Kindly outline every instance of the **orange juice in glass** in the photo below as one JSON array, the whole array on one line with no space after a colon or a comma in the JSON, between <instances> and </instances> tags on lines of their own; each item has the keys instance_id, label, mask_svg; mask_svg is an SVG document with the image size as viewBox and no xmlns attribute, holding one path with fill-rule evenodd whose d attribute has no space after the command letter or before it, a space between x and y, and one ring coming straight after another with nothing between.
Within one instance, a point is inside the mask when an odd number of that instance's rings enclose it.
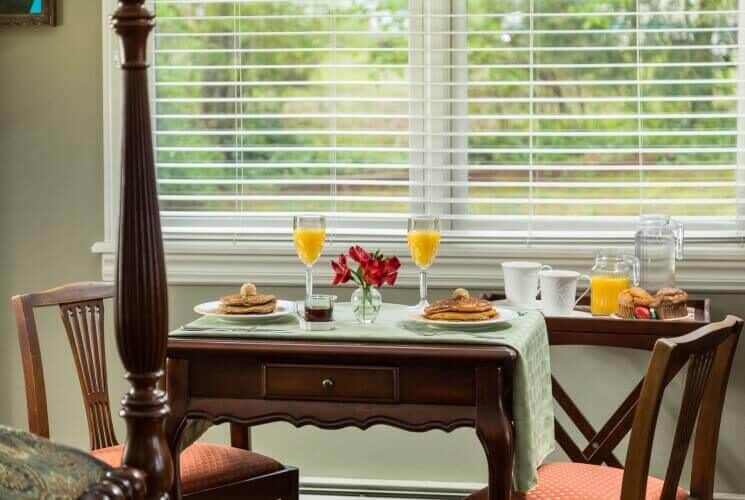
<instances>
[{"instance_id":1,"label":"orange juice in glass","mask_svg":"<svg viewBox=\"0 0 745 500\"><path fill-rule=\"evenodd\" d=\"M325 240L326 233L325 229L318 228L300 228L294 230L293 236L296 250L300 260L307 266L312 266L318 259L322 252Z\"/></svg>"},{"instance_id":2,"label":"orange juice in glass","mask_svg":"<svg viewBox=\"0 0 745 500\"><path fill-rule=\"evenodd\" d=\"M625 255L617 250L610 249L598 252L591 274L591 314L596 315L610 315L616 313L618 308L618 298L621 291L638 284L640 267L639 259L630 255Z\"/></svg>"},{"instance_id":3,"label":"orange juice in glass","mask_svg":"<svg viewBox=\"0 0 745 500\"><path fill-rule=\"evenodd\" d=\"M593 315L609 315L615 313L618 307L618 297L621 291L630 287L630 280L628 276L600 275L593 275L591 278L591 311Z\"/></svg>"},{"instance_id":4,"label":"orange juice in glass","mask_svg":"<svg viewBox=\"0 0 745 500\"><path fill-rule=\"evenodd\" d=\"M312 266L318 259L322 252L325 240L326 232L326 222L324 216L316 215L300 215L293 218L293 237L296 250L299 258L306 267L306 297L312 296L313 291L313 285Z\"/></svg>"},{"instance_id":5,"label":"orange juice in glass","mask_svg":"<svg viewBox=\"0 0 745 500\"><path fill-rule=\"evenodd\" d=\"M414 262L420 270L420 302L412 308L416 310L421 310L428 306L427 295L427 270L433 263L438 251L440 240L440 223L438 218L433 216L417 216L409 218L408 227L407 240L411 255Z\"/></svg>"},{"instance_id":6,"label":"orange juice in glass","mask_svg":"<svg viewBox=\"0 0 745 500\"><path fill-rule=\"evenodd\" d=\"M412 258L417 266L421 269L426 269L431 265L434 260L438 250L440 238L440 232L433 230L416 230L408 233L407 238Z\"/></svg>"}]
</instances>

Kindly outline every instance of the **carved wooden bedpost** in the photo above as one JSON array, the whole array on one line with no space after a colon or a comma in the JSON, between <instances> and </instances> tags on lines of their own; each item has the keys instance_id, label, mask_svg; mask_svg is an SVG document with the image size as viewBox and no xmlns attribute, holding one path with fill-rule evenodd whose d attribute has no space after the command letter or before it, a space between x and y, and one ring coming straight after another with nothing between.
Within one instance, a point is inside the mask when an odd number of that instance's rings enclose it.
<instances>
[{"instance_id":1,"label":"carved wooden bedpost","mask_svg":"<svg viewBox=\"0 0 745 500\"><path fill-rule=\"evenodd\" d=\"M173 462L164 436L164 420L169 411L166 393L157 387L163 373L167 343L168 321L167 286L157 193L147 82L147 39L154 26L154 17L143 6L144 0L120 0L118 9L112 17L112 26L121 38L121 52L124 83L124 110L120 217L115 285L115 319L117 346L132 387L122 401L121 414L127 422L128 434L122 463L146 472L148 499L167 499L173 479Z\"/></svg>"}]
</instances>

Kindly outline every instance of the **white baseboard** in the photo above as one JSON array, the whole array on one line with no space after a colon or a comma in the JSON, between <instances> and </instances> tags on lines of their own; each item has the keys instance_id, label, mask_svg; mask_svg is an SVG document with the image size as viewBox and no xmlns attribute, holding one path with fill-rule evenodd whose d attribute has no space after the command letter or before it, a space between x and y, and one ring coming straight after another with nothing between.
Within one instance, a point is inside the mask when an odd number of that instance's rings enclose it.
<instances>
[{"instance_id":1,"label":"white baseboard","mask_svg":"<svg viewBox=\"0 0 745 500\"><path fill-rule=\"evenodd\" d=\"M405 481L320 477L302 477L300 481L300 494L317 497L366 496L380 498L388 498L405 500L412 499L420 499L449 500L455 498L463 498L486 485L482 483L419 481ZM714 493L715 500L745 500L745 494Z\"/></svg>"},{"instance_id":2,"label":"white baseboard","mask_svg":"<svg viewBox=\"0 0 745 500\"><path fill-rule=\"evenodd\" d=\"M475 491L484 487L484 483L418 481L381 480L350 478L319 477L300 477L300 490L302 494L325 496L363 496L390 497L399 499L420 498L445 499L462 498Z\"/></svg>"}]
</instances>

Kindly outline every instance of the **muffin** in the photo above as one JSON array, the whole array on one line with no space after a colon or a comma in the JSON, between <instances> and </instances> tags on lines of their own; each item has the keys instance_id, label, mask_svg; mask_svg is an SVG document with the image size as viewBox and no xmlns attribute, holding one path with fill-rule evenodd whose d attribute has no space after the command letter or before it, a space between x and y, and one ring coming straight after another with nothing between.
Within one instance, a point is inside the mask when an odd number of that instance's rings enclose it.
<instances>
[{"instance_id":1,"label":"muffin","mask_svg":"<svg viewBox=\"0 0 745 500\"><path fill-rule=\"evenodd\" d=\"M648 309L656 305L656 299L650 293L643 289L638 287L633 287L620 292L618 299L618 307L617 312L618 316L627 319L633 319L636 317L634 308L641 307Z\"/></svg>"},{"instance_id":2,"label":"muffin","mask_svg":"<svg viewBox=\"0 0 745 500\"><path fill-rule=\"evenodd\" d=\"M683 290L676 288L663 288L656 292L656 298L657 304L655 308L658 318L663 319L669 319L685 317L689 314L687 306L688 294Z\"/></svg>"}]
</instances>

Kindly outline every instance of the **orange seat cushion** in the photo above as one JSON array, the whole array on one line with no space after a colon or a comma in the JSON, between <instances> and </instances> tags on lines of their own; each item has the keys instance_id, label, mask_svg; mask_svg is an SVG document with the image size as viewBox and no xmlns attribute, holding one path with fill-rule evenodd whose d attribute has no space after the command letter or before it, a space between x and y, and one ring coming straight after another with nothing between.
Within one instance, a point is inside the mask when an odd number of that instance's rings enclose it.
<instances>
[{"instance_id":1,"label":"orange seat cushion","mask_svg":"<svg viewBox=\"0 0 745 500\"><path fill-rule=\"evenodd\" d=\"M524 500L618 500L620 496L623 474L623 469L578 463L568 463L558 462L544 465L538 470L538 485L528 493L513 495L513 499ZM647 483L646 500L659 500L664 481L650 476ZM675 500L689 500L689 495L685 490L678 488Z\"/></svg>"},{"instance_id":2,"label":"orange seat cushion","mask_svg":"<svg viewBox=\"0 0 745 500\"><path fill-rule=\"evenodd\" d=\"M181 489L184 494L208 489L277 471L283 468L281 464L273 459L253 452L228 446L202 443L195 443L184 450L181 455L180 462ZM113 446L91 451L93 456L113 467L120 467L123 445Z\"/></svg>"}]
</instances>

